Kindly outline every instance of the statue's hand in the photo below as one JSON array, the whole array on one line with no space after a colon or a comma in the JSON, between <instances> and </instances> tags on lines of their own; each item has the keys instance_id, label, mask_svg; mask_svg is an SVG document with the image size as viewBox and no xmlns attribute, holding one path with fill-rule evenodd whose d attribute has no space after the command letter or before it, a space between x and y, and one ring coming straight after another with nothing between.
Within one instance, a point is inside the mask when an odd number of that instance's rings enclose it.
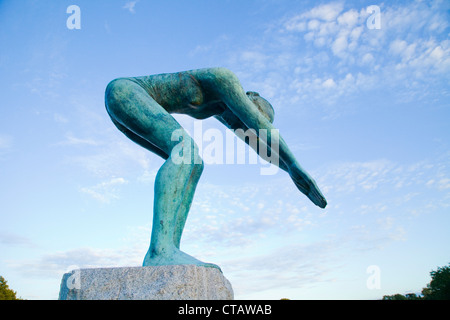
<instances>
[{"instance_id":1,"label":"statue's hand","mask_svg":"<svg viewBox=\"0 0 450 320\"><path fill-rule=\"evenodd\" d=\"M298 165L295 163L290 166L288 171L294 183L300 191L304 194L315 204L321 208L326 208L327 202L325 198L317 186L314 180Z\"/></svg>"}]
</instances>

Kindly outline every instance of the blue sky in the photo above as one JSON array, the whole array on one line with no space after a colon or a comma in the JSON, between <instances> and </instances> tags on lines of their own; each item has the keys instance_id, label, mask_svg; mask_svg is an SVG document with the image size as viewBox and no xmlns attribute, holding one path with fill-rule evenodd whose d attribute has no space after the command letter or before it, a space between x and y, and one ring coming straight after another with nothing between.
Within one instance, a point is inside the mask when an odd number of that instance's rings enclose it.
<instances>
[{"instance_id":1,"label":"blue sky","mask_svg":"<svg viewBox=\"0 0 450 320\"><path fill-rule=\"evenodd\" d=\"M449 3L445 1L294 1L290 0L96 1L29 1L0 1L0 273L20 296L27 299L57 299L62 274L73 267L140 266L148 248L151 230L154 176L164 161L127 140L113 125L104 109L104 91L108 82L117 77L146 75L208 67L227 67L238 75L245 90L256 91L271 102L275 110L275 124L303 167L315 178L330 204L323 211L296 190L288 175L281 171L271 176L260 175L261 164L241 164L207 165L200 180L181 244L182 250L202 260L219 264L239 299L378 299L386 294L418 292L430 281L429 272L450 262L449 237L450 184L449 159L450 76ZM68 5L80 6L81 30L66 27ZM372 4L380 7L380 29L370 29L366 23L371 15L365 9ZM367 286L369 266L376 266L379 287ZM203 121L203 129L225 130L214 118ZM191 133L195 122L186 116L175 117Z\"/></svg>"}]
</instances>

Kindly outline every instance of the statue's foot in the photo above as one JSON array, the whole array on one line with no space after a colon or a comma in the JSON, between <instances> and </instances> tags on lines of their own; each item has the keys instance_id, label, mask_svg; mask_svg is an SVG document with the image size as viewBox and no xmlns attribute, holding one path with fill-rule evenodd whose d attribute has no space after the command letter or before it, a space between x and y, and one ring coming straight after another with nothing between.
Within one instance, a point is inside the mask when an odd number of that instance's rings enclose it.
<instances>
[{"instance_id":1,"label":"statue's foot","mask_svg":"<svg viewBox=\"0 0 450 320\"><path fill-rule=\"evenodd\" d=\"M154 250L149 249L144 259L143 266L153 266L176 265L194 265L215 268L219 269L221 271L220 267L214 264L210 263L206 263L199 260L189 255L174 247L173 248L162 250L157 254Z\"/></svg>"}]
</instances>

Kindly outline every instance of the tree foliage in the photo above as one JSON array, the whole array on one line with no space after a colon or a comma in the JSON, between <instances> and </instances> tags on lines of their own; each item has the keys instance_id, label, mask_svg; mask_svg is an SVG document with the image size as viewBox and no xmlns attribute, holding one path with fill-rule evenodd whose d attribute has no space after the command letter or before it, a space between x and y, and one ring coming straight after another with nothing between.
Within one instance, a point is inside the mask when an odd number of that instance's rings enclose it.
<instances>
[{"instance_id":1,"label":"tree foliage","mask_svg":"<svg viewBox=\"0 0 450 320\"><path fill-rule=\"evenodd\" d=\"M16 292L10 289L8 285L6 280L1 276L0 277L0 300L20 300L20 299L16 297Z\"/></svg>"},{"instance_id":2,"label":"tree foliage","mask_svg":"<svg viewBox=\"0 0 450 320\"><path fill-rule=\"evenodd\" d=\"M450 300L450 265L443 267L439 267L436 271L432 271L430 274L432 278L431 282L424 288L422 292L424 299L429 300Z\"/></svg>"},{"instance_id":3,"label":"tree foliage","mask_svg":"<svg viewBox=\"0 0 450 320\"><path fill-rule=\"evenodd\" d=\"M414 293L409 293L405 295L398 294L392 295L387 295L383 296L383 300L450 300L450 263L448 266L440 267L436 270L430 272L431 280L429 284L422 290L421 296Z\"/></svg>"}]
</instances>

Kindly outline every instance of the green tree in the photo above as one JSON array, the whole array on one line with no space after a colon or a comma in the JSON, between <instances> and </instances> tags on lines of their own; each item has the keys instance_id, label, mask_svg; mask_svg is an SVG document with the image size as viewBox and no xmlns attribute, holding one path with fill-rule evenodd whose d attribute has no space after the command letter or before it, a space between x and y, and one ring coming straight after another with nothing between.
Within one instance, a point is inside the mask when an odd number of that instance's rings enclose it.
<instances>
[{"instance_id":1,"label":"green tree","mask_svg":"<svg viewBox=\"0 0 450 320\"><path fill-rule=\"evenodd\" d=\"M8 285L6 280L1 276L0 277L0 300L21 300L16 297L16 292L10 289Z\"/></svg>"},{"instance_id":2,"label":"green tree","mask_svg":"<svg viewBox=\"0 0 450 320\"><path fill-rule=\"evenodd\" d=\"M432 279L430 283L422 290L422 294L425 300L450 300L450 263L448 266L440 267L435 271L431 271L430 274Z\"/></svg>"},{"instance_id":3,"label":"green tree","mask_svg":"<svg viewBox=\"0 0 450 320\"><path fill-rule=\"evenodd\" d=\"M422 300L422 297L419 295L414 294L416 293L409 293L405 295L407 301L408 300Z\"/></svg>"},{"instance_id":4,"label":"green tree","mask_svg":"<svg viewBox=\"0 0 450 320\"><path fill-rule=\"evenodd\" d=\"M407 300L409 299L405 296L400 294L397 294L393 295L387 295L383 296L382 300Z\"/></svg>"},{"instance_id":5,"label":"green tree","mask_svg":"<svg viewBox=\"0 0 450 320\"><path fill-rule=\"evenodd\" d=\"M431 280L427 287L423 288L422 292L422 296L419 296L414 293L409 293L405 295L398 294L392 295L387 295L383 296L382 300L450 300L450 263L448 266L440 267L435 271L430 271Z\"/></svg>"}]
</instances>

